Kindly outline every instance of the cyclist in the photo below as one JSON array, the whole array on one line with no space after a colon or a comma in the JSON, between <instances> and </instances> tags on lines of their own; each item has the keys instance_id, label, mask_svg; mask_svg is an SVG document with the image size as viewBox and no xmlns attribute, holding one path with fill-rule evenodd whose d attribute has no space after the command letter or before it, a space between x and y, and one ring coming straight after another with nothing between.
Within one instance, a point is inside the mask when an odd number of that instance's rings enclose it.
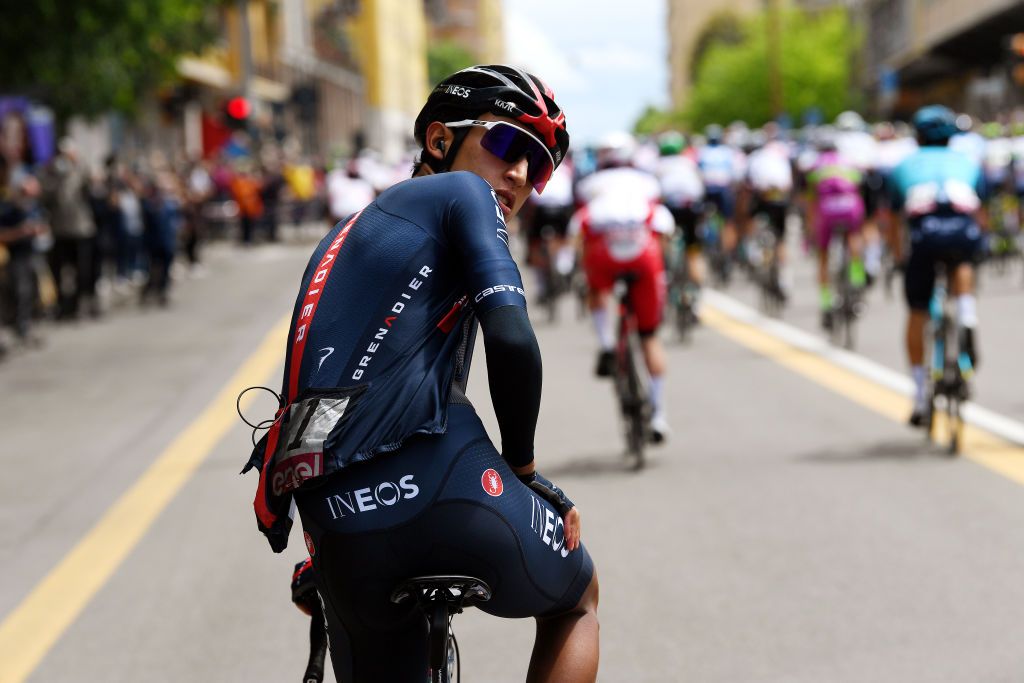
<instances>
[{"instance_id":1,"label":"cyclist","mask_svg":"<svg viewBox=\"0 0 1024 683\"><path fill-rule=\"evenodd\" d=\"M527 679L539 681L594 681L598 661L597 582L591 558L580 542L580 514L563 492L536 472L533 443L541 393L541 356L527 313L523 283L508 248L507 222L517 214L533 188L541 192L569 146L565 118L548 87L535 76L505 65L468 67L446 78L431 92L413 129L422 150L413 175L331 230L314 252L303 277L290 328L281 411L255 450L248 466L261 468L255 505L259 526L278 553L286 546L292 499L297 506L327 621L333 666L338 681L422 681L428 662L425 618L413 606L390 604L390 592L406 578L430 574L462 574L480 577L493 588L493 598L480 608L499 617L536 617L537 634ZM499 455L464 392L478 323L484 334L491 396L503 441Z\"/></svg>"},{"instance_id":2,"label":"cyclist","mask_svg":"<svg viewBox=\"0 0 1024 683\"><path fill-rule=\"evenodd\" d=\"M666 355L657 334L666 298L663 253L663 242L675 229L673 216L658 200L660 188L655 177L631 167L632 138L626 133L608 135L598 146L598 171L580 182L577 196L584 204L574 215L570 224L570 233L579 237L583 252L583 263L588 285L588 303L601 349L599 353L596 370L597 376L610 376L614 370L613 337L608 308L609 295L617 278L626 273L633 273L638 277L633 285L631 299L636 316L646 366L650 377L650 398L652 407L651 432L655 443L663 442L670 434L663 398L664 375L666 370Z\"/></svg>"},{"instance_id":3,"label":"cyclist","mask_svg":"<svg viewBox=\"0 0 1024 683\"><path fill-rule=\"evenodd\" d=\"M736 187L743 174L742 153L731 145L723 143L723 128L717 124L710 124L705 129L706 144L698 151L698 162L705 188L706 202L715 206L723 221L721 240L724 253L731 257L735 250L738 240L734 216Z\"/></svg>"},{"instance_id":4,"label":"cyclist","mask_svg":"<svg viewBox=\"0 0 1024 683\"><path fill-rule=\"evenodd\" d=\"M905 217L910 239L910 252L906 261L904 282L906 299L910 310L906 330L906 347L915 389L914 404L909 423L914 426L927 425L927 404L924 359L924 331L935 281L935 265L940 262L946 265L951 291L956 297L958 323L962 331L961 348L976 366L977 361L975 332L978 322L974 289L973 265L982 243L982 226L986 221L981 200L984 196L984 182L980 165L965 155L947 147L949 141L957 132L955 113L943 105L929 105L917 111L912 120L921 148L898 165L891 175L892 206ZM900 254L902 240L894 239L891 247L896 255Z\"/></svg>"},{"instance_id":5,"label":"cyclist","mask_svg":"<svg viewBox=\"0 0 1024 683\"><path fill-rule=\"evenodd\" d=\"M548 273L552 270L564 278L571 274L574 264L574 250L566 241L569 220L574 210L573 177L573 166L570 159L566 159L556 168L542 194L533 193L523 210L521 221L525 228L527 246L526 261L534 269L537 301L544 301L551 293L545 290L551 280Z\"/></svg>"},{"instance_id":6,"label":"cyclist","mask_svg":"<svg viewBox=\"0 0 1024 683\"><path fill-rule=\"evenodd\" d=\"M669 209L683 238L689 279L699 288L703 281L703 264L701 256L701 244L702 236L698 234L698 226L701 216L701 205L704 195L704 187L697 165L692 158L682 153L686 143L684 135L670 130L658 138L660 158L656 173L661 189L661 201Z\"/></svg>"},{"instance_id":7,"label":"cyclist","mask_svg":"<svg viewBox=\"0 0 1024 683\"><path fill-rule=\"evenodd\" d=\"M851 258L850 271L842 276L847 277L855 292L861 290L866 285L866 275L862 258L863 246L861 231L865 213L864 203L861 194L862 177L859 171L838 152L834 138L824 135L818 141L819 156L807 178L809 198L807 204L810 222L813 226L818 255L818 277L820 306L822 314L822 328L832 330L833 293L829 281L829 246L836 228L845 227Z\"/></svg>"},{"instance_id":8,"label":"cyclist","mask_svg":"<svg viewBox=\"0 0 1024 683\"><path fill-rule=\"evenodd\" d=\"M750 197L748 219L760 214L765 216L776 239L774 256L779 276L777 282L771 284L776 290L776 294L784 300L788 298L788 273L785 267L786 261L785 239L786 221L793 183L792 167L788 146L779 136L776 124L766 124L764 131L766 142L763 146L751 153L748 159L747 184ZM744 231L749 233L749 228Z\"/></svg>"}]
</instances>

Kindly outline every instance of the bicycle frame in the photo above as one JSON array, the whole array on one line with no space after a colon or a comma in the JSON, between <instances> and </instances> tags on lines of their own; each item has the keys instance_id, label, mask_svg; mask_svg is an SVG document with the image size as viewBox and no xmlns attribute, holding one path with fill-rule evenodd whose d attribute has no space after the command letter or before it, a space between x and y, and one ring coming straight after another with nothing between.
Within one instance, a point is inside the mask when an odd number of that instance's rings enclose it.
<instances>
[{"instance_id":1,"label":"bicycle frame","mask_svg":"<svg viewBox=\"0 0 1024 683\"><path fill-rule=\"evenodd\" d=\"M933 340L931 362L931 385L927 434L930 439L934 438L935 425L936 399L941 396L944 402L946 426L948 433L948 453L955 456L961 447L963 422L961 414L962 403L968 399L969 390L965 375L973 371L968 360L951 339L958 331L952 310L952 301L947 295L947 274L943 268L938 275L930 306L930 312Z\"/></svg>"}]
</instances>

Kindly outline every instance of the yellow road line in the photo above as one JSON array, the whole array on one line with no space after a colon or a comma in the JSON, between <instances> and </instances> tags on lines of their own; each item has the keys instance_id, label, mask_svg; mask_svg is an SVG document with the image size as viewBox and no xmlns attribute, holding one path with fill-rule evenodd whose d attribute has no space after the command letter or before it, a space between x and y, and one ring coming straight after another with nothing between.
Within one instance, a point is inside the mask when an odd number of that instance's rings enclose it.
<instances>
[{"instance_id":1,"label":"yellow road line","mask_svg":"<svg viewBox=\"0 0 1024 683\"><path fill-rule=\"evenodd\" d=\"M130 488L112 505L98 522L0 624L0 683L21 683L31 674L48 652L139 542L159 515L174 498L229 430L238 424L235 408L236 395L247 386L264 383L281 362L289 320L289 315L276 325L201 414L176 438ZM243 406L248 405L254 391L244 397Z\"/></svg>"},{"instance_id":2,"label":"yellow road line","mask_svg":"<svg viewBox=\"0 0 1024 683\"><path fill-rule=\"evenodd\" d=\"M701 318L710 328L721 334L828 389L837 393L870 410L900 423L906 422L911 406L907 397L849 370L843 368L810 351L798 348L750 324L742 322L707 304L703 308ZM963 428L962 445L963 456L1019 483L1024 485L1024 449L973 425L967 424ZM936 425L937 434L946 435L945 421L939 418Z\"/></svg>"}]
</instances>

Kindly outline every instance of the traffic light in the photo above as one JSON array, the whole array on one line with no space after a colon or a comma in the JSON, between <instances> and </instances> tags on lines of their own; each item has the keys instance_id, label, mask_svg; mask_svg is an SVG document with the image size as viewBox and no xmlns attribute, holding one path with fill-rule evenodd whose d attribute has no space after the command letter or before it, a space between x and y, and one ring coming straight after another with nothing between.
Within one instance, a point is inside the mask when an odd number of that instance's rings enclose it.
<instances>
[{"instance_id":1,"label":"traffic light","mask_svg":"<svg viewBox=\"0 0 1024 683\"><path fill-rule=\"evenodd\" d=\"M239 96L228 99L224 106L224 111L226 122L231 128L238 129L243 129L248 127L249 122L252 111L252 105L245 97Z\"/></svg>"},{"instance_id":2,"label":"traffic light","mask_svg":"<svg viewBox=\"0 0 1024 683\"><path fill-rule=\"evenodd\" d=\"M1006 41L1006 46L1009 57L1009 68L1011 79L1018 85L1024 86L1024 32L1008 35Z\"/></svg>"}]
</instances>

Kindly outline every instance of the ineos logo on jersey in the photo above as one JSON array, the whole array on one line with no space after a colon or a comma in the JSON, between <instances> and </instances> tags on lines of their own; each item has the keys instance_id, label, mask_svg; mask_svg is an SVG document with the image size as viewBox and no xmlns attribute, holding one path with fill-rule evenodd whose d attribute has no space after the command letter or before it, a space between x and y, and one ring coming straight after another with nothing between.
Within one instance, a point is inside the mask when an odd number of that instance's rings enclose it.
<instances>
[{"instance_id":1,"label":"ineos logo on jersey","mask_svg":"<svg viewBox=\"0 0 1024 683\"><path fill-rule=\"evenodd\" d=\"M323 499L329 508L333 520L344 518L347 514L354 514L373 511L381 507L389 507L395 505L401 501L415 498L420 492L419 488L413 481L415 475L405 475L398 482L384 481L373 487L366 487L340 494L334 494Z\"/></svg>"},{"instance_id":2,"label":"ineos logo on jersey","mask_svg":"<svg viewBox=\"0 0 1024 683\"><path fill-rule=\"evenodd\" d=\"M405 310L407 302L411 302L413 296L420 288L433 271L430 267L424 265L408 284L407 289L413 293L403 292L397 301L393 304L384 320L384 327L380 327L374 337L367 347L365 353L360 359L357 368L352 372L351 380L358 381L363 377L364 371L370 364L392 326L399 316Z\"/></svg>"},{"instance_id":3,"label":"ineos logo on jersey","mask_svg":"<svg viewBox=\"0 0 1024 683\"><path fill-rule=\"evenodd\" d=\"M525 293L524 289L516 285L509 284L507 285L501 285L499 284L485 289L478 293L474 298L474 302L478 303L488 296L497 293L506 292L517 293L525 298Z\"/></svg>"},{"instance_id":4,"label":"ineos logo on jersey","mask_svg":"<svg viewBox=\"0 0 1024 683\"><path fill-rule=\"evenodd\" d=\"M450 85L445 87L445 93L459 96L463 98L468 98L471 93L471 89L466 87Z\"/></svg>"},{"instance_id":5,"label":"ineos logo on jersey","mask_svg":"<svg viewBox=\"0 0 1024 683\"><path fill-rule=\"evenodd\" d=\"M563 519L538 501L537 496L531 496L531 528L542 542L564 558L570 553L565 544L565 531Z\"/></svg>"}]
</instances>

